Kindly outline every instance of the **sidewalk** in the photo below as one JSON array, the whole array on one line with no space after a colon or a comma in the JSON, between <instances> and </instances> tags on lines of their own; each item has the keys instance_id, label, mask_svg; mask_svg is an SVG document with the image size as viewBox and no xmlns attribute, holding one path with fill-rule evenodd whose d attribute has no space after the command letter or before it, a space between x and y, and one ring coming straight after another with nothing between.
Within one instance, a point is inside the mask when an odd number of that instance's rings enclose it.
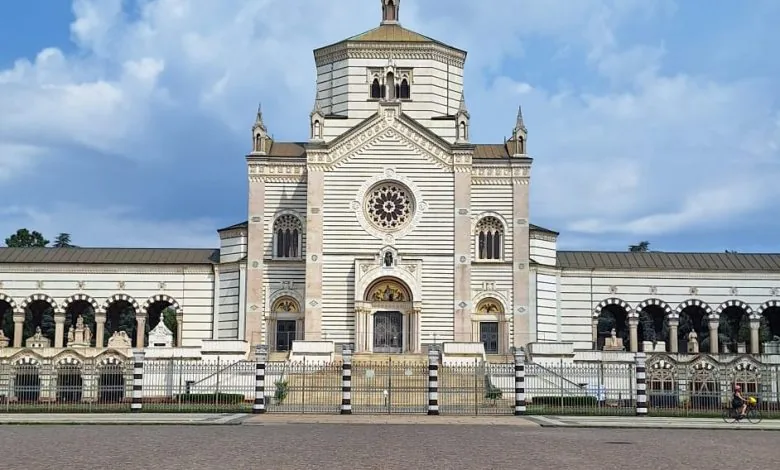
<instances>
[{"instance_id":1,"label":"sidewalk","mask_svg":"<svg viewBox=\"0 0 780 470\"><path fill-rule=\"evenodd\" d=\"M527 417L543 427L572 428L612 428L635 429L680 429L703 430L747 430L780 431L780 420L765 419L758 424L752 424L746 421L732 424L726 423L721 418L680 418L616 416L612 417L600 416L529 416Z\"/></svg>"},{"instance_id":2,"label":"sidewalk","mask_svg":"<svg viewBox=\"0 0 780 470\"><path fill-rule=\"evenodd\" d=\"M158 413L74 413L70 414L62 413L9 413L0 415L0 425L21 424L56 425L218 425L241 424L242 419L248 415L241 413L235 414Z\"/></svg>"},{"instance_id":3,"label":"sidewalk","mask_svg":"<svg viewBox=\"0 0 780 470\"><path fill-rule=\"evenodd\" d=\"M475 425L506 426L539 427L539 424L525 417L505 416L430 416L421 414L413 415L398 414L334 415L294 414L270 414L250 415L244 420L243 425L275 425L298 424L358 424L381 425Z\"/></svg>"}]
</instances>

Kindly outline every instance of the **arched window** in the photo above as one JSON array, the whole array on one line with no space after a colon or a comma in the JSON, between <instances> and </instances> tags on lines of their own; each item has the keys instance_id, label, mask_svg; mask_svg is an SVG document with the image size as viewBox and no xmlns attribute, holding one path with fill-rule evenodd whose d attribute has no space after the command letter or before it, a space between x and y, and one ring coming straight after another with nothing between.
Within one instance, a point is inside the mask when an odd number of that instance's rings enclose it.
<instances>
[{"instance_id":1,"label":"arched window","mask_svg":"<svg viewBox=\"0 0 780 470\"><path fill-rule=\"evenodd\" d=\"M487 216L480 220L476 228L477 258L481 260L499 260L503 259L504 230L503 225L500 220L495 217Z\"/></svg>"},{"instance_id":2,"label":"arched window","mask_svg":"<svg viewBox=\"0 0 780 470\"><path fill-rule=\"evenodd\" d=\"M297 258L301 256L301 248L302 224L299 218L290 214L285 214L278 217L275 221L273 226L275 253L275 258Z\"/></svg>"},{"instance_id":3,"label":"arched window","mask_svg":"<svg viewBox=\"0 0 780 470\"><path fill-rule=\"evenodd\" d=\"M395 79L393 72L388 72L386 76L386 81L388 96L389 99L394 99L398 96L396 92L396 88Z\"/></svg>"},{"instance_id":4,"label":"arched window","mask_svg":"<svg viewBox=\"0 0 780 470\"><path fill-rule=\"evenodd\" d=\"M380 99L383 95L383 91L382 87L378 78L374 78L373 82L372 82L370 94L372 99Z\"/></svg>"},{"instance_id":5,"label":"arched window","mask_svg":"<svg viewBox=\"0 0 780 470\"><path fill-rule=\"evenodd\" d=\"M410 99L410 88L408 80L405 78L403 78L400 83L398 93L398 97L401 99Z\"/></svg>"}]
</instances>

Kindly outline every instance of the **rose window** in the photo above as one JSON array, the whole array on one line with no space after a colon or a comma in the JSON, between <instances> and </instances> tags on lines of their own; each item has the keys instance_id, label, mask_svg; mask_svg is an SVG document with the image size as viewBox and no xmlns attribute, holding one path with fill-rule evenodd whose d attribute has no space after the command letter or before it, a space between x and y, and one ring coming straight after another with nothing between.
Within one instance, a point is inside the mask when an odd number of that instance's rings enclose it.
<instances>
[{"instance_id":1,"label":"rose window","mask_svg":"<svg viewBox=\"0 0 780 470\"><path fill-rule=\"evenodd\" d=\"M399 230L412 220L414 209L414 201L410 190L400 184L388 182L383 182L373 187L366 195L366 212L369 220L378 228L385 231L392 231Z\"/></svg>"}]
</instances>

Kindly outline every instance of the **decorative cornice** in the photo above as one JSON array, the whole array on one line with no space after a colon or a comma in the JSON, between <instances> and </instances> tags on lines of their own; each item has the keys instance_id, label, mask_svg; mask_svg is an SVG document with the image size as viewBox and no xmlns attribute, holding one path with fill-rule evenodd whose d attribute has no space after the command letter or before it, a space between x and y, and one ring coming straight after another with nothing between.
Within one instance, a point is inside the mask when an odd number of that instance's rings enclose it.
<instances>
[{"instance_id":1,"label":"decorative cornice","mask_svg":"<svg viewBox=\"0 0 780 470\"><path fill-rule=\"evenodd\" d=\"M16 264L7 264L3 266L3 272L8 273L61 274L101 274L112 275L117 274L121 275L134 274L210 274L214 271L211 265L197 265L182 267L174 267L166 265L149 265L145 266L133 265L122 266L112 265L72 265L36 264L32 265Z\"/></svg>"},{"instance_id":2,"label":"decorative cornice","mask_svg":"<svg viewBox=\"0 0 780 470\"><path fill-rule=\"evenodd\" d=\"M556 242L558 238L554 235L533 230L530 230L530 238L532 239L545 241Z\"/></svg>"},{"instance_id":3,"label":"decorative cornice","mask_svg":"<svg viewBox=\"0 0 780 470\"><path fill-rule=\"evenodd\" d=\"M530 165L516 166L510 164L508 165L472 166L472 184L479 185L505 185L514 183L529 184L530 180Z\"/></svg>"},{"instance_id":4,"label":"decorative cornice","mask_svg":"<svg viewBox=\"0 0 780 470\"><path fill-rule=\"evenodd\" d=\"M455 149L453 152L453 161L452 165L454 172L463 173L467 173L472 171L472 166L474 151L473 147L468 149Z\"/></svg>"},{"instance_id":5,"label":"decorative cornice","mask_svg":"<svg viewBox=\"0 0 780 470\"><path fill-rule=\"evenodd\" d=\"M297 183L306 181L306 172L307 168L305 162L266 162L258 161L258 162L248 162L248 173L250 182L264 181L267 182L288 182Z\"/></svg>"},{"instance_id":6,"label":"decorative cornice","mask_svg":"<svg viewBox=\"0 0 780 470\"><path fill-rule=\"evenodd\" d=\"M319 67L326 64L348 59L386 60L390 54L396 59L423 60L433 60L457 67L464 68L466 56L464 51L455 50L434 42L426 43L396 43L374 42L351 42L343 41L314 51L316 65Z\"/></svg>"},{"instance_id":7,"label":"decorative cornice","mask_svg":"<svg viewBox=\"0 0 780 470\"><path fill-rule=\"evenodd\" d=\"M229 230L219 232L219 236L221 240L227 239L229 238L244 237L248 236L246 228L238 228Z\"/></svg>"}]
</instances>

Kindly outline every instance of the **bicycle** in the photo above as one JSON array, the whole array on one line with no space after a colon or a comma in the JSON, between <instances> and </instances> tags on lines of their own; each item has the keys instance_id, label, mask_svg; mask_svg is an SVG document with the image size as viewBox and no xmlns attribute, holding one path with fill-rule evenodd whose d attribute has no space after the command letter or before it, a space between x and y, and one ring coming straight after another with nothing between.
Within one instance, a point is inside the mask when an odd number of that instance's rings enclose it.
<instances>
[{"instance_id":1,"label":"bicycle","mask_svg":"<svg viewBox=\"0 0 780 470\"><path fill-rule=\"evenodd\" d=\"M756 424L761 423L762 417L757 405L757 400L753 397L747 397L747 406L744 418L738 415L738 410L731 406L724 409L723 414L723 418L724 422L729 423L741 422L745 417L752 424Z\"/></svg>"}]
</instances>

